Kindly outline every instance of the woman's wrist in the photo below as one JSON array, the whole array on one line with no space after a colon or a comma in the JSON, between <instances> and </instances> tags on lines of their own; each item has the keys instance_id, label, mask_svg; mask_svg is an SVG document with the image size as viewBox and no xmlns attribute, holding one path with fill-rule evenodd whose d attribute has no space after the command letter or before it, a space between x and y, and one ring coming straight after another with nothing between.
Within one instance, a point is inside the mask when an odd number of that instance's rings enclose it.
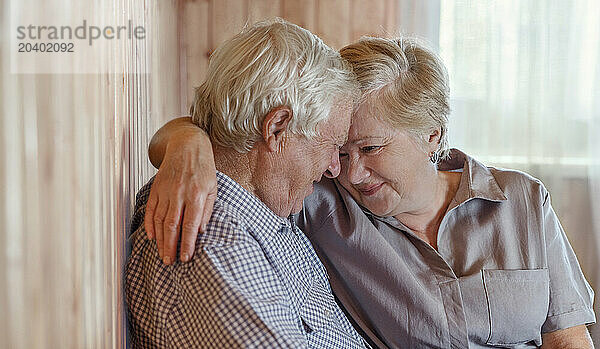
<instances>
[{"instance_id":1,"label":"woman's wrist","mask_svg":"<svg viewBox=\"0 0 600 349\"><path fill-rule=\"evenodd\" d=\"M170 121L158 130L152 138L148 150L148 155L150 160L153 165L157 169L161 167L165 157L176 156L182 152L186 152L196 153L195 156L201 156L206 155L207 162L212 163L212 146L209 138L206 132L191 122L190 117L182 117Z\"/></svg>"},{"instance_id":2,"label":"woman's wrist","mask_svg":"<svg viewBox=\"0 0 600 349\"><path fill-rule=\"evenodd\" d=\"M208 136L205 131L196 126L185 126L187 127L182 127L173 133L168 140L165 151L165 155L170 154L170 152L191 152L194 156L203 158L213 162L212 145Z\"/></svg>"}]
</instances>

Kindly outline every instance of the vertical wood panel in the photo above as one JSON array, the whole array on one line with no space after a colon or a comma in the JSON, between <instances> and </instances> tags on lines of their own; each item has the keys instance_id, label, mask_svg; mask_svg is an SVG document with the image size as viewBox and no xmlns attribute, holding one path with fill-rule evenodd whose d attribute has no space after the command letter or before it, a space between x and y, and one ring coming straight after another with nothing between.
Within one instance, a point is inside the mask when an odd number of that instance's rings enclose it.
<instances>
[{"instance_id":1,"label":"vertical wood panel","mask_svg":"<svg viewBox=\"0 0 600 349\"><path fill-rule=\"evenodd\" d=\"M275 17L282 17L281 4L282 0L248 0L248 23L251 24L264 19Z\"/></svg>"},{"instance_id":2,"label":"vertical wood panel","mask_svg":"<svg viewBox=\"0 0 600 349\"><path fill-rule=\"evenodd\" d=\"M3 147L6 151L2 169L4 180L2 187L3 199L5 211L3 228L0 232L5 248L3 248L4 255L3 266L6 283L0 285L4 290L6 308L7 312L0 318L0 326L8 329L6 337L2 341L2 346L13 348L19 343L19 338L26 335L26 314L22 309L27 309L24 295L27 291L24 280L26 275L23 252L24 228L24 221L18 218L23 216L25 203L21 193L24 180L24 165L22 160L24 155L23 136L23 118L8 118L9 115L24 115L23 104L18 101L19 95L15 92L24 88L24 79L17 79L17 76L8 74L8 67L7 56L3 55L2 67L3 73L3 100L1 104L3 109ZM31 246L34 252L36 246ZM8 14L4 12L4 19ZM6 101L15 101L10 104Z\"/></svg>"},{"instance_id":3,"label":"vertical wood panel","mask_svg":"<svg viewBox=\"0 0 600 349\"><path fill-rule=\"evenodd\" d=\"M0 147L5 150L1 158L0 181L0 289L0 348L124 348L125 330L122 275L125 258L125 238L135 192L152 174L146 151L149 138L166 117L179 113L178 79L177 0L155 1L118 0L107 3L85 3L65 0L60 2L48 1L45 5L66 6L65 19L79 24L84 17L89 23L120 25L130 19L146 27L148 41L118 41L96 61L105 65L123 64L126 71L112 74L10 75L10 55L4 51L0 54L0 110ZM16 1L10 6L44 16L47 12L43 6L24 5L26 1ZM6 1L0 4L0 29L9 33ZM93 14L85 17L78 11L82 8ZM3 47L8 46L4 35L0 40Z\"/></svg>"},{"instance_id":4,"label":"vertical wood panel","mask_svg":"<svg viewBox=\"0 0 600 349\"><path fill-rule=\"evenodd\" d=\"M291 0L283 0L283 18L302 27L311 31L316 31L316 0L307 0L303 1Z\"/></svg>"},{"instance_id":5,"label":"vertical wood panel","mask_svg":"<svg viewBox=\"0 0 600 349\"><path fill-rule=\"evenodd\" d=\"M248 0L211 0L212 14L212 26L211 30L212 36L212 45L211 50L214 50L220 43L238 33L243 27L247 18Z\"/></svg>"},{"instance_id":6,"label":"vertical wood panel","mask_svg":"<svg viewBox=\"0 0 600 349\"><path fill-rule=\"evenodd\" d=\"M48 178L40 178L35 174L26 170L25 176L27 180L40 182L40 199L53 203L40 210L41 226L50 228L52 239L42 239L38 236L28 235L25 240L26 246L39 243L39 263L49 269L39 275L36 281L25 280L34 284L28 296L38 301L38 324L44 332L39 338L33 337L31 345L38 348L47 343L53 343L58 347L66 347L66 343L58 335L58 324L67 331L72 330L69 317L76 317L70 307L63 307L65 294L74 288L70 280L74 276L73 265L65 265L72 253L70 246L74 229L66 229L65 223L73 224L72 212L74 203L67 202L67 197L73 198L73 180L70 175L73 153L77 150L72 147L69 130L73 114L65 107L65 115L60 115L59 106L69 102L65 95L51 97L44 91L59 90L55 79L65 79L64 75L53 79L49 76L33 76L31 88L36 91L35 109L32 114L38 116L38 135L49 139L40 155L53 163L48 169ZM34 259L27 252L26 267L29 273L36 271L35 264L31 263ZM40 226L27 220L25 230L33 232L37 231ZM60 310L56 308L68 309L68 318L53 319ZM59 243L56 240L59 231L67 232L68 239ZM24 191L25 201L30 203L31 194L27 187ZM35 290L46 290L42 294ZM60 257L55 255L60 251ZM57 319L59 323L53 324Z\"/></svg>"},{"instance_id":7,"label":"vertical wood panel","mask_svg":"<svg viewBox=\"0 0 600 349\"><path fill-rule=\"evenodd\" d=\"M350 22L352 30L350 40L354 41L365 35L377 36L378 35L385 35L386 16L385 12L386 8L386 0L372 0L367 2L358 0L354 0L352 3L352 7L351 11L352 17Z\"/></svg>"},{"instance_id":8,"label":"vertical wood panel","mask_svg":"<svg viewBox=\"0 0 600 349\"><path fill-rule=\"evenodd\" d=\"M386 36L391 37L399 35L399 30L397 20L397 6L398 8L397 0L385 0L385 22Z\"/></svg>"},{"instance_id":9,"label":"vertical wood panel","mask_svg":"<svg viewBox=\"0 0 600 349\"><path fill-rule=\"evenodd\" d=\"M208 33L209 19L209 3L206 1L195 1L185 3L184 14L183 18L184 22L183 30L184 30L183 43L182 47L184 51L181 53L185 55L185 67L183 67L186 71L185 77L189 83L185 92L187 96L186 107L190 106L194 97L194 92L193 88L201 84L204 79L208 65L208 59L210 51L209 45L210 41Z\"/></svg>"},{"instance_id":10,"label":"vertical wood panel","mask_svg":"<svg viewBox=\"0 0 600 349\"><path fill-rule=\"evenodd\" d=\"M167 120L179 114L182 110L180 100L174 100L172 95L181 96L179 83L180 79L179 75L180 69L178 60L180 45L178 34L178 21L181 17L178 8L178 0L163 0L159 1L150 1L152 10L152 24L148 30L152 32L152 37L147 43L149 47L147 48L151 66L152 73L148 81L142 80L141 84L148 84L151 92L148 102L152 112L155 117L149 120L153 132ZM135 3L137 0L129 0Z\"/></svg>"},{"instance_id":11,"label":"vertical wood panel","mask_svg":"<svg viewBox=\"0 0 600 349\"><path fill-rule=\"evenodd\" d=\"M351 27L350 22L351 2L346 0L319 0L317 4L317 27L316 34L320 36L327 44L336 49L338 49L349 43Z\"/></svg>"},{"instance_id":12,"label":"vertical wood panel","mask_svg":"<svg viewBox=\"0 0 600 349\"><path fill-rule=\"evenodd\" d=\"M7 151L9 144L5 132L10 134L9 125L5 120L5 117L0 117L0 147L6 151L0 151L0 166L6 170L0 170L0 227L7 230L10 228L7 222L7 207L6 198L11 196L8 192L7 168L10 157ZM4 285L8 285L7 268L0 266L0 314L9 314L8 299L8 290ZM5 89L5 85L12 83L14 79L6 78L5 59L4 55L0 54L0 72L4 78L0 82L0 101L3 101L5 95L9 98L9 94ZM10 345L9 326L5 321L0 320L0 338L4 338L4 340L0 340L0 344L6 346ZM9 260L6 252L8 248L6 234L0 233L0 245L5 247L0 249L0 262L7 263ZM0 18L6 23L5 16L8 11L8 2L4 1L0 3ZM3 113L11 113L8 115L19 115L13 111L14 103L9 104L0 108ZM4 39L0 39L0 44L6 48ZM20 88L15 84L10 88L17 89ZM5 29L5 25L0 25L0 29Z\"/></svg>"},{"instance_id":13,"label":"vertical wood panel","mask_svg":"<svg viewBox=\"0 0 600 349\"><path fill-rule=\"evenodd\" d=\"M205 52L210 52L223 41L237 33L246 23L251 24L259 20L279 16L291 22L299 25L315 33L331 46L338 49L364 35L373 35L394 36L400 33L398 19L401 0L375 0L369 1L353 0L188 0L183 2L181 16L185 21L181 46L182 53L181 76L182 90L186 90L184 99L186 106L190 104L193 97L192 89L204 80L208 62ZM409 1L402 11L420 6L413 1Z\"/></svg>"}]
</instances>

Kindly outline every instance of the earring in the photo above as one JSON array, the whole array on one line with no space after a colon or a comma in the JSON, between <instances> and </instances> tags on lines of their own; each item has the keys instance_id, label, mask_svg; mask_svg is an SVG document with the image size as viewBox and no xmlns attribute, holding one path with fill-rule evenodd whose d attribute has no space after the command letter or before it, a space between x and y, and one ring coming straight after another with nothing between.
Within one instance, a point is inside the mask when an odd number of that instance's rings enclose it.
<instances>
[{"instance_id":1,"label":"earring","mask_svg":"<svg viewBox=\"0 0 600 349\"><path fill-rule=\"evenodd\" d=\"M439 160L439 155L437 151L434 151L430 153L429 156L430 161L434 164L437 164Z\"/></svg>"}]
</instances>

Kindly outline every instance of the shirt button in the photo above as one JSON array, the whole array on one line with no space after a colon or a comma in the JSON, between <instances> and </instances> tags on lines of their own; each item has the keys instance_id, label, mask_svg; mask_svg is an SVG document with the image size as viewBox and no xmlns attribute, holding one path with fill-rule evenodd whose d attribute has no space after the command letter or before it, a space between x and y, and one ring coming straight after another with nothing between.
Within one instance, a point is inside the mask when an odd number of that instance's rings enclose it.
<instances>
[{"instance_id":1,"label":"shirt button","mask_svg":"<svg viewBox=\"0 0 600 349\"><path fill-rule=\"evenodd\" d=\"M332 313L331 311L326 309L324 312L324 314L327 318L331 318L332 317Z\"/></svg>"}]
</instances>

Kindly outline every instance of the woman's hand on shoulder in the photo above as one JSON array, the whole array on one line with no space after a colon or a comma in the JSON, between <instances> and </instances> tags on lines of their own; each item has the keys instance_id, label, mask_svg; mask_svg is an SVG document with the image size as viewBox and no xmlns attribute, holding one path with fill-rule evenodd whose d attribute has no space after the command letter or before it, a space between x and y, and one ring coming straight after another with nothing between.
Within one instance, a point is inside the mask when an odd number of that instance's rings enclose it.
<instances>
[{"instance_id":1,"label":"woman's hand on shoulder","mask_svg":"<svg viewBox=\"0 0 600 349\"><path fill-rule=\"evenodd\" d=\"M175 261L178 243L181 238L180 261L187 262L193 254L198 233L205 230L211 215L217 192L216 172L211 145L207 135L199 128L191 123L190 118L181 118L169 122L159 130L153 138L148 151L153 164L160 167L154 179L146 207L144 225L149 239L156 239L159 254L164 263L168 265Z\"/></svg>"}]
</instances>

